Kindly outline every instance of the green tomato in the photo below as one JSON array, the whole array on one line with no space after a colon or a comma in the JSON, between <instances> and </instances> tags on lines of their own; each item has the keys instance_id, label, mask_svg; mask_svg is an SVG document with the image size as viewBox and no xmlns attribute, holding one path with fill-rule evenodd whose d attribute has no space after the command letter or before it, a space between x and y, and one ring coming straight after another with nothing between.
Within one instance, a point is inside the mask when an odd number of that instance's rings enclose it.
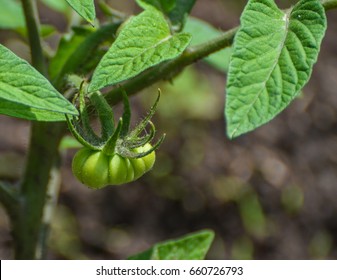
<instances>
[{"instance_id":1,"label":"green tomato","mask_svg":"<svg viewBox=\"0 0 337 280\"><path fill-rule=\"evenodd\" d=\"M73 174L84 184L93 189L99 189L108 185L119 185L134 181L150 170L152 168L155 161L155 153L154 151L147 155L141 158L125 158L117 154L111 155L107 155L100 151L92 150L85 147L78 151L73 158L72 166ZM147 151L152 147L149 143L133 150L138 153Z\"/></svg>"}]
</instances>

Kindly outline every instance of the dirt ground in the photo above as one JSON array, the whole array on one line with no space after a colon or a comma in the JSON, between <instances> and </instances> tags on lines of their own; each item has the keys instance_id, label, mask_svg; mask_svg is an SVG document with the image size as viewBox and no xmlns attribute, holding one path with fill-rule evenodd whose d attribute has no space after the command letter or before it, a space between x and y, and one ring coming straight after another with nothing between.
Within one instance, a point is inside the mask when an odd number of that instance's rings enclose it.
<instances>
[{"instance_id":1,"label":"dirt ground","mask_svg":"<svg viewBox=\"0 0 337 280\"><path fill-rule=\"evenodd\" d=\"M75 180L70 170L71 158L75 151L70 151L63 156L62 183L58 206L53 224L47 259L123 259L130 255L149 248L154 243L178 237L191 232L207 228L215 231L216 237L208 255L208 259L337 259L337 32L337 11L329 11L328 16L328 29L310 81L299 98L287 109L273 121L253 132L232 140L226 139L223 112L226 76L201 62L188 70L189 76L175 88L166 84L156 85L164 89L161 106L154 120L159 133L167 132L167 138L158 152L156 164L153 170L138 181L125 186L109 187L99 191L89 190ZM0 115L0 176L14 182L19 176L29 140L29 122ZM192 15L208 20L217 27L224 30L236 26L245 1L198 0ZM1 208L0 217L0 259L12 258L12 241L7 217ZM142 116L150 106L156 87L147 90L150 94L140 94L132 98L132 105L137 115ZM136 10L133 5L121 7L131 12ZM198 103L183 104L186 95L189 101ZM180 100L182 105L177 106L174 100Z\"/></svg>"}]
</instances>

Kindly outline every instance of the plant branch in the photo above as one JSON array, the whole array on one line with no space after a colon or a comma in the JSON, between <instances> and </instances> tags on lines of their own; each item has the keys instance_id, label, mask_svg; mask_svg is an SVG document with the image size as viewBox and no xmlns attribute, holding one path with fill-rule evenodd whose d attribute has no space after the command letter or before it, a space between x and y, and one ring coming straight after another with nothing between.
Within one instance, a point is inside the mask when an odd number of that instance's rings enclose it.
<instances>
[{"instance_id":1,"label":"plant branch","mask_svg":"<svg viewBox=\"0 0 337 280\"><path fill-rule=\"evenodd\" d=\"M123 83L122 87L118 86L114 88L104 96L112 106L122 100L122 90L126 91L128 95L132 95L149 86L161 80L169 80L176 73L181 71L185 67L207 56L231 45L234 39L235 34L239 28L239 26L224 33L220 36L206 43L193 47L189 48L181 55L175 59L160 64ZM322 0L321 2L326 11L332 9L337 8L337 0Z\"/></svg>"},{"instance_id":2,"label":"plant branch","mask_svg":"<svg viewBox=\"0 0 337 280\"><path fill-rule=\"evenodd\" d=\"M173 77L176 73L181 71L185 67L222 49L231 45L238 27L236 27L224 33L220 36L208 42L189 48L180 56L170 61L162 63L125 82L121 87L117 87L113 89L105 96L108 102L113 105L122 100L122 91L125 90L130 95L134 94L143 89L161 80L168 80Z\"/></svg>"}]
</instances>

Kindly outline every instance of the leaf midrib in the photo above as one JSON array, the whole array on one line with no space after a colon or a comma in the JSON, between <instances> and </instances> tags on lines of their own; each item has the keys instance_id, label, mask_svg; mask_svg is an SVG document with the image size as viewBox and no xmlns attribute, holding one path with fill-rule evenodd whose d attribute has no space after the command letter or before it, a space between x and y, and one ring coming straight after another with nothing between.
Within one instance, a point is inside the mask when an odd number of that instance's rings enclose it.
<instances>
[{"instance_id":1,"label":"leaf midrib","mask_svg":"<svg viewBox=\"0 0 337 280\"><path fill-rule=\"evenodd\" d=\"M263 91L266 87L266 83L270 80L271 75L278 64L280 56L285 45L287 38L289 32L288 32L290 17L292 10L293 9L290 9L284 13L284 17L281 19L285 21L285 29L284 36L280 45L279 52L279 53L274 62L273 66L272 66L270 71L268 74L267 79L263 83L261 89L256 95L256 96L251 104L248 109L248 110L246 114L248 116L253 108L255 104L263 92ZM241 121L237 127L234 130L231 135L232 139L243 123L243 121Z\"/></svg>"}]
</instances>

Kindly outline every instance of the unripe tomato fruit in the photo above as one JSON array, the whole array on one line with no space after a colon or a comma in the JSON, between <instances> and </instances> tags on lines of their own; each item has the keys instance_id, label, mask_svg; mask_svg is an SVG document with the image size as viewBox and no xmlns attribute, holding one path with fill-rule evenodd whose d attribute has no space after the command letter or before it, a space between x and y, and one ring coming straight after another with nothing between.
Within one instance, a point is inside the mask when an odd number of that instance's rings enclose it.
<instances>
[{"instance_id":1,"label":"unripe tomato fruit","mask_svg":"<svg viewBox=\"0 0 337 280\"><path fill-rule=\"evenodd\" d=\"M147 155L141 158L125 158L117 154L111 155L107 155L100 151L90 149L85 147L79 150L75 155L72 162L72 170L74 175L84 184L93 189L99 189L108 185L118 185L127 183L136 180L151 169L155 161L155 153L154 151ZM134 149L134 152L140 153L145 152L153 147L148 143L143 146Z\"/></svg>"}]
</instances>

